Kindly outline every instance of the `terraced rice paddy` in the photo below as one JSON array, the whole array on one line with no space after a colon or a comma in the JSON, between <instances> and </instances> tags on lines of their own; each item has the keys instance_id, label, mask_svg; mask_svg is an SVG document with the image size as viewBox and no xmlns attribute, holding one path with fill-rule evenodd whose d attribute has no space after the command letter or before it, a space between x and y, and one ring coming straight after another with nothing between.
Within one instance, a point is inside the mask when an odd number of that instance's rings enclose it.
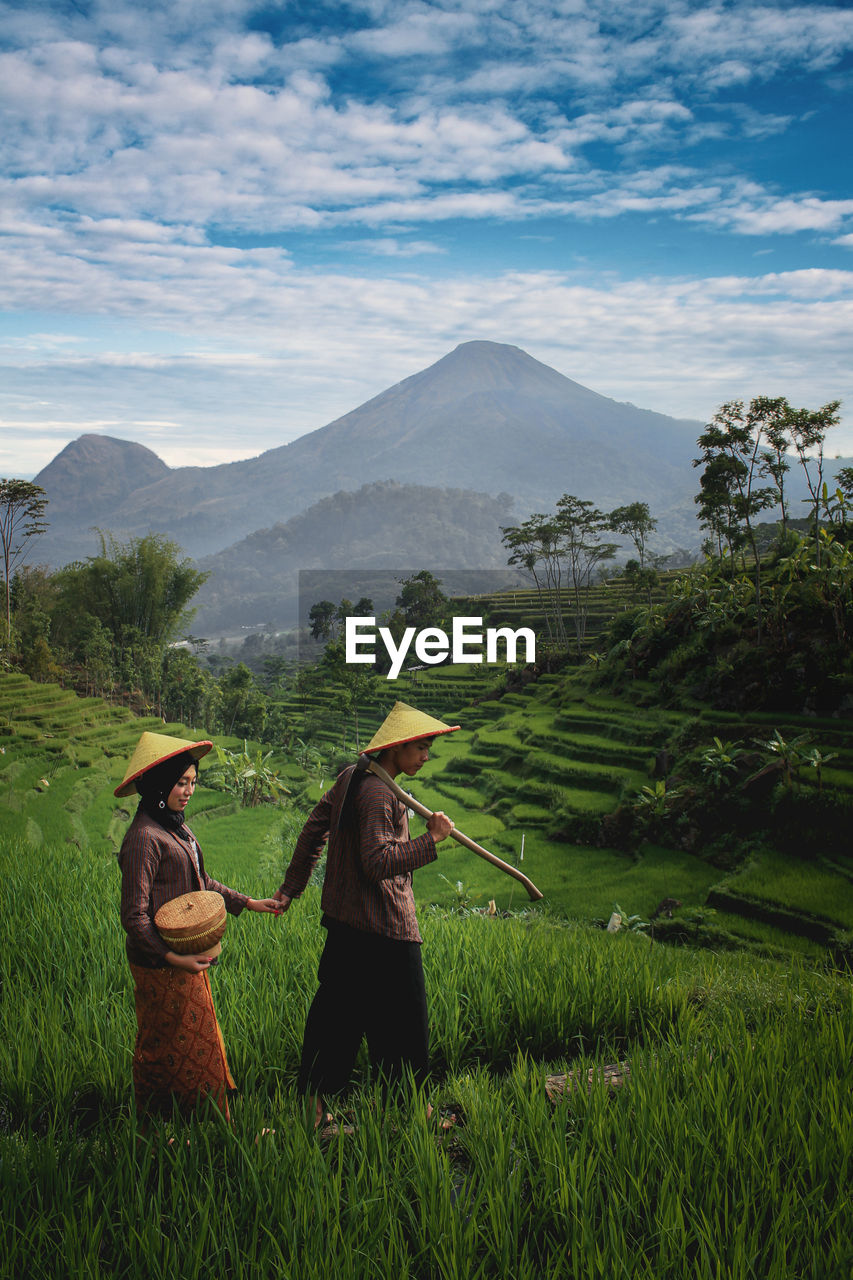
<instances>
[{"instance_id":1,"label":"terraced rice paddy","mask_svg":"<svg viewBox=\"0 0 853 1280\"><path fill-rule=\"evenodd\" d=\"M445 1280L794 1280L848 1280L853 1268L850 1172L853 1155L853 999L849 975L827 971L824 947L738 915L715 917L750 943L777 943L785 963L664 946L566 921L608 915L614 902L643 913L666 895L700 907L721 872L682 851L650 844L634 857L571 836L646 782L654 755L679 728L711 734L711 721L627 705L548 676L520 696L474 703L463 673L432 672L408 698L465 727L442 742L414 790L508 860L518 859L524 833L524 870L547 891L548 905L510 919L456 911L471 900L524 907L523 891L473 855L444 843L437 865L417 875L433 1033L433 1101L460 1119L447 1135L428 1120L423 1096L383 1105L361 1061L355 1091L342 1105L354 1132L323 1145L306 1126L294 1085L305 1012L313 990L321 935L316 885L282 920L245 915L231 924L214 986L231 1066L241 1088L230 1129L211 1120L138 1140L129 1089L134 1007L115 907L118 885L114 856L131 807L111 795L141 729L193 733L10 676L0 677L0 1176L0 1280L205 1280L217 1274L237 1280ZM275 887L303 813L299 808L239 810L226 794L201 787L190 816L214 875L257 896ZM843 923L849 916L850 869L845 850L823 850L804 878L797 860L744 866L731 883ZM845 785L852 752L838 724L822 727ZM619 1088L607 1087L603 1066L627 1062ZM481 672L476 687L486 694L495 673ZM576 1083L554 1095L552 1076Z\"/></svg>"},{"instance_id":2,"label":"terraced rice paddy","mask_svg":"<svg viewBox=\"0 0 853 1280\"><path fill-rule=\"evenodd\" d=\"M683 850L649 842L633 855L599 845L595 837L599 819L652 783L655 757L677 733L709 743L715 733L750 741L777 728L772 717L757 715L748 722L699 708L693 713L642 706L646 690L631 704L594 690L583 677L543 676L523 691L493 697L502 670L476 667L441 667L379 684L379 702L361 709L361 721L371 731L397 696L463 728L435 744L432 761L410 788L428 807L445 809L464 832L525 872L544 893L548 910L573 918L607 920L615 904L648 919L663 898L679 899L685 911L701 908L716 885L731 896L723 908L728 933L747 944L801 951L812 914L824 919L824 933L851 928L850 855L846 849L814 851L824 860L803 866L802 860L759 847L749 865L729 876ZM81 699L59 688L8 675L0 678L0 815L3 831L37 845L58 840L110 851L118 847L130 808L110 796L141 729L200 736L201 731L132 716L97 699ZM334 775L334 766L309 776L290 759L281 768L302 798L296 808L241 811L224 793L200 787L194 801L195 820L208 858L215 853L229 869L248 849L269 868L270 884L277 884L305 809ZM527 900L517 883L449 840L436 863L417 874L416 891L420 901L450 907L460 902L518 909ZM807 730L837 756L824 771L823 784L845 794L853 788L853 733L839 720L804 719L786 724L787 735ZM315 743L327 752L338 749L340 717L334 689L323 689L306 698L302 724L316 729ZM803 935L796 920L755 920L754 903L777 904L807 919ZM813 771L802 778L804 790L817 787Z\"/></svg>"}]
</instances>

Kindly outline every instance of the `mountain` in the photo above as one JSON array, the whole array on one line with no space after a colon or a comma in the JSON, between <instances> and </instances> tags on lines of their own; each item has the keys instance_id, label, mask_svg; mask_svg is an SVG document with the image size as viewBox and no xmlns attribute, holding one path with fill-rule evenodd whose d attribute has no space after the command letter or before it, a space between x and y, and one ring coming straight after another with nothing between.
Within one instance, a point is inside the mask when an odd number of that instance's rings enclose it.
<instances>
[{"instance_id":1,"label":"mountain","mask_svg":"<svg viewBox=\"0 0 853 1280\"><path fill-rule=\"evenodd\" d=\"M647 501L666 532L666 510L682 504L673 538L683 538L684 527L696 531L692 510L683 511L696 486L690 465L701 424L672 418L603 397L510 345L476 341L462 344L432 366L400 382L334 422L255 458L212 467L142 468L128 490L126 469L107 485L103 464L91 463L77 441L62 452L75 473L64 497L54 469L62 454L35 479L48 492L52 530L44 543L54 564L63 562L63 543L96 524L124 537L153 530L167 534L194 556L211 554L257 530L279 524L328 495L383 481L512 495L518 518L533 510L547 511L564 491L591 499L604 508L636 500ZM112 447L125 443L96 438Z\"/></svg>"},{"instance_id":2,"label":"mountain","mask_svg":"<svg viewBox=\"0 0 853 1280\"><path fill-rule=\"evenodd\" d=\"M92 526L111 527L106 515L112 517L121 510L122 503L139 489L155 485L170 474L170 468L151 450L137 443L89 433L69 443L34 479L47 493L49 501L47 514L50 530L39 549L41 555L45 548L52 552L50 559L59 565L91 553L96 543Z\"/></svg>"},{"instance_id":3,"label":"mountain","mask_svg":"<svg viewBox=\"0 0 853 1280\"><path fill-rule=\"evenodd\" d=\"M198 563L210 576L193 601L198 610L192 624L194 633L234 635L257 626L276 632L307 621L308 608L319 600L370 597L378 613L394 605L401 577L428 566L441 580L446 594L491 591L520 580L515 571L507 569L500 527L514 522L509 496L498 498L472 492L384 482L334 494L284 523L258 531L226 549Z\"/></svg>"}]
</instances>

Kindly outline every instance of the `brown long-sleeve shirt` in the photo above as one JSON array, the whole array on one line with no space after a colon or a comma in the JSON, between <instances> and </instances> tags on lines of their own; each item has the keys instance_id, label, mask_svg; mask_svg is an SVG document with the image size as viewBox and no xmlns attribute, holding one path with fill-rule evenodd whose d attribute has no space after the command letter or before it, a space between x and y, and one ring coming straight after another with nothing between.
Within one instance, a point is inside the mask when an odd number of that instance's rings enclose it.
<instances>
[{"instance_id":1,"label":"brown long-sleeve shirt","mask_svg":"<svg viewBox=\"0 0 853 1280\"><path fill-rule=\"evenodd\" d=\"M161 905L185 893L200 890L211 890L221 893L228 912L237 915L245 908L249 897L215 881L205 872L202 851L187 827L190 840L180 838L147 815L140 806L125 836L118 857L122 875L121 902L121 922L126 932L126 951L130 963L152 969L166 966L165 954L170 950L154 926L154 916ZM190 839L199 855L197 867Z\"/></svg>"},{"instance_id":2,"label":"brown long-sleeve shirt","mask_svg":"<svg viewBox=\"0 0 853 1280\"><path fill-rule=\"evenodd\" d=\"M430 833L409 840L407 809L381 780L371 773L354 780L355 792L347 807L351 812L339 823L347 782L355 766L346 768L312 811L298 839L280 891L292 898L302 894L328 840L327 864L320 905L327 916L352 927L399 940L420 942L412 885L412 871L437 859L436 845Z\"/></svg>"}]
</instances>

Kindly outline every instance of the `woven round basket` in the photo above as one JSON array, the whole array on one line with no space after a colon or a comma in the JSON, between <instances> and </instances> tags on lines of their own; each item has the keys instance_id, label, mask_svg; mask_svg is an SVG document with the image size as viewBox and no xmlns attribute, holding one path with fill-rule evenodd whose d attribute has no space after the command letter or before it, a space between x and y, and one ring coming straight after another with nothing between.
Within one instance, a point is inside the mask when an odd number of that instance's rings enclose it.
<instances>
[{"instance_id":1,"label":"woven round basket","mask_svg":"<svg viewBox=\"0 0 853 1280\"><path fill-rule=\"evenodd\" d=\"M221 951L221 939L226 929L227 917L224 899L220 893L213 891L193 891L171 900L159 908L154 917L155 926L163 939L175 953L182 955L200 955L217 956Z\"/></svg>"}]
</instances>

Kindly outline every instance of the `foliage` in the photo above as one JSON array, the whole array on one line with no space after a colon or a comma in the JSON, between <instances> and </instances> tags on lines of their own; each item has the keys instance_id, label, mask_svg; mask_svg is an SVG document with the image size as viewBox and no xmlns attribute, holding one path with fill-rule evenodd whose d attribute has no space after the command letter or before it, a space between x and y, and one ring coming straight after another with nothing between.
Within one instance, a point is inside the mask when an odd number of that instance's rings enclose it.
<instances>
[{"instance_id":1,"label":"foliage","mask_svg":"<svg viewBox=\"0 0 853 1280\"><path fill-rule=\"evenodd\" d=\"M112 534L100 532L100 554L62 570L58 575L60 592L64 599L66 625L70 625L72 617L84 613L100 620L110 633L116 646L124 646L129 636L162 645L175 639L189 620L188 603L208 575L195 569L190 558L181 559L179 546L161 535L150 534L121 543Z\"/></svg>"},{"instance_id":2,"label":"foliage","mask_svg":"<svg viewBox=\"0 0 853 1280\"><path fill-rule=\"evenodd\" d=\"M732 782L739 772L739 762L743 756L744 750L740 742L723 741L715 735L712 745L705 748L700 757L700 766L703 776L715 790L719 790Z\"/></svg>"},{"instance_id":3,"label":"foliage","mask_svg":"<svg viewBox=\"0 0 853 1280\"><path fill-rule=\"evenodd\" d=\"M5 596L5 638L7 646L11 638L11 593L13 573L24 557L28 548L28 540L44 532L48 526L44 514L47 504L46 492L39 486L23 479L3 478L0 482L0 556L2 562Z\"/></svg>"},{"instance_id":4,"label":"foliage","mask_svg":"<svg viewBox=\"0 0 853 1280\"><path fill-rule=\"evenodd\" d=\"M619 917L618 926L621 929L625 929L637 933L644 933L649 927L649 922L643 920L639 913L629 914L617 903L614 903L613 910L615 915Z\"/></svg>"},{"instance_id":5,"label":"foliage","mask_svg":"<svg viewBox=\"0 0 853 1280\"><path fill-rule=\"evenodd\" d=\"M290 792L274 769L270 767L269 762L273 754L271 750L265 753L259 747L252 755L244 739L242 753L233 752L215 743L216 763L206 770L205 782L221 782L225 789L239 798L242 807L254 807L266 802L274 803Z\"/></svg>"},{"instance_id":6,"label":"foliage","mask_svg":"<svg viewBox=\"0 0 853 1280\"><path fill-rule=\"evenodd\" d=\"M609 513L607 519L607 526L614 532L630 537L637 551L639 571L644 571L646 567L647 539L657 526L657 520L651 517L650 510L647 503L636 501L630 504L616 508Z\"/></svg>"},{"instance_id":7,"label":"foliage","mask_svg":"<svg viewBox=\"0 0 853 1280\"><path fill-rule=\"evenodd\" d=\"M667 608L657 606L634 612L630 623L619 619L610 630L611 650L620 645L601 677L615 678L628 667L633 679L647 674L667 683L671 698L690 696L708 700L723 708L811 706L817 712L836 708L846 689L853 693L853 550L840 538L838 529L821 527L818 538L820 555L813 538L789 531L785 553L764 561L759 596L754 576L738 569L729 555L708 558L672 579Z\"/></svg>"},{"instance_id":8,"label":"foliage","mask_svg":"<svg viewBox=\"0 0 853 1280\"><path fill-rule=\"evenodd\" d=\"M634 536L641 538L654 522L650 520L646 506L644 519L639 510L642 504L620 509L608 516L597 509L591 501L565 494L558 500L555 515L547 517L537 512L520 525L502 527L502 540L509 553L508 563L527 570L535 584L545 613L549 641L566 648L568 641L562 598L563 587L569 592L573 607L572 617L577 651L579 654L586 636L589 601L594 575L599 566L615 556L616 544L603 540L602 535L615 527L635 530Z\"/></svg>"},{"instance_id":9,"label":"foliage","mask_svg":"<svg viewBox=\"0 0 853 1280\"><path fill-rule=\"evenodd\" d=\"M373 613L373 603L368 597L363 597L354 605L350 600L343 598L336 607L331 601L325 600L314 603L309 610L310 633L313 639L324 641L338 638L347 617L366 617Z\"/></svg>"},{"instance_id":10,"label":"foliage","mask_svg":"<svg viewBox=\"0 0 853 1280\"><path fill-rule=\"evenodd\" d=\"M804 748L809 742L811 737L810 733L803 733L787 741L777 728L768 739L755 739L755 743L762 751L765 761L764 767L752 776L750 782L770 771L778 771L782 774L786 789L790 791L799 778L799 770L807 757Z\"/></svg>"},{"instance_id":11,"label":"foliage","mask_svg":"<svg viewBox=\"0 0 853 1280\"><path fill-rule=\"evenodd\" d=\"M226 733L246 737L259 738L263 731L266 712L266 702L249 668L244 663L238 663L223 673L218 683L219 695L219 717Z\"/></svg>"},{"instance_id":12,"label":"foliage","mask_svg":"<svg viewBox=\"0 0 853 1280\"><path fill-rule=\"evenodd\" d=\"M396 599L396 603L406 627L412 626L419 630L430 627L439 627L446 617L449 602L441 587L441 583L430 571L422 569L407 578L400 580L401 590Z\"/></svg>"}]
</instances>

